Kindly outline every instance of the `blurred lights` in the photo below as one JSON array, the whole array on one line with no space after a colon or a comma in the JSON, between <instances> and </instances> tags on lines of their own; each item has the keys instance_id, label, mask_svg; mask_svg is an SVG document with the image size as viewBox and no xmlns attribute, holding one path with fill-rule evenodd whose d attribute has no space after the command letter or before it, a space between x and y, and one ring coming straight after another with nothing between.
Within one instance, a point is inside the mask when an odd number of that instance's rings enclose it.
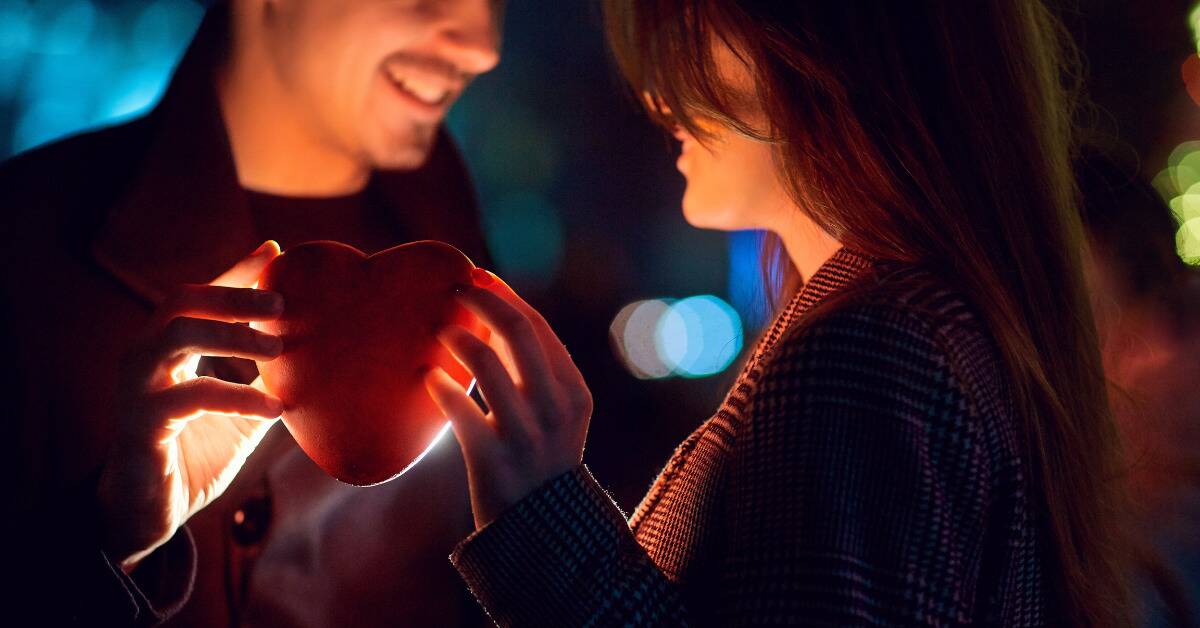
<instances>
[{"instance_id":1,"label":"blurred lights","mask_svg":"<svg viewBox=\"0 0 1200 628\"><path fill-rule=\"evenodd\" d=\"M741 320L734 308L720 298L710 295L700 295L679 300L653 299L634 302L620 309L610 328L610 338L625 365L635 377L642 379L660 379L673 376L692 378L710 376L724 371L740 353L743 345L743 330Z\"/></svg>"},{"instance_id":2,"label":"blurred lights","mask_svg":"<svg viewBox=\"0 0 1200 628\"><path fill-rule=\"evenodd\" d=\"M92 3L85 0L77 0L59 7L51 17L38 40L38 47L44 54L61 55L73 55L82 51L87 44L96 20L96 9Z\"/></svg>"},{"instance_id":3,"label":"blurred lights","mask_svg":"<svg viewBox=\"0 0 1200 628\"><path fill-rule=\"evenodd\" d=\"M728 234L729 250L729 262L727 282L731 303L750 329L756 329L764 326L770 314L765 295L761 260L764 235L763 231L736 231Z\"/></svg>"},{"instance_id":4,"label":"blurred lights","mask_svg":"<svg viewBox=\"0 0 1200 628\"><path fill-rule=\"evenodd\" d=\"M158 0L151 2L128 0L91 1L87 0L0 0L0 100L14 104L12 136L0 139L0 158L81 131L145 112L159 99L177 62L204 14L202 6L193 0Z\"/></svg>"},{"instance_id":5,"label":"blurred lights","mask_svg":"<svg viewBox=\"0 0 1200 628\"><path fill-rule=\"evenodd\" d=\"M507 278L528 287L546 287L557 274L563 254L564 230L559 212L544 196L528 193L515 193L506 195L487 205L484 217L485 235L499 271Z\"/></svg>"},{"instance_id":6,"label":"blurred lights","mask_svg":"<svg viewBox=\"0 0 1200 628\"><path fill-rule=\"evenodd\" d=\"M1177 251L1183 260L1191 264L1195 264L1200 263L1200 217L1196 217L1188 220L1181 225L1176 235L1176 239Z\"/></svg>"},{"instance_id":7,"label":"blurred lights","mask_svg":"<svg viewBox=\"0 0 1200 628\"><path fill-rule=\"evenodd\" d=\"M1189 14L1188 19L1189 26L1192 30L1193 38L1197 48L1197 51L1200 52L1200 3L1197 3L1192 9Z\"/></svg>"},{"instance_id":8,"label":"blurred lights","mask_svg":"<svg viewBox=\"0 0 1200 628\"><path fill-rule=\"evenodd\" d=\"M1190 264L1200 265L1200 141L1189 141L1180 144L1174 149L1168 159L1168 166L1152 179L1152 184L1169 206L1179 226L1176 236L1176 250L1181 259Z\"/></svg>"},{"instance_id":9,"label":"blurred lights","mask_svg":"<svg viewBox=\"0 0 1200 628\"><path fill-rule=\"evenodd\" d=\"M0 0L0 58L8 58L24 56L33 44L35 36L34 16L32 10L24 0Z\"/></svg>"}]
</instances>

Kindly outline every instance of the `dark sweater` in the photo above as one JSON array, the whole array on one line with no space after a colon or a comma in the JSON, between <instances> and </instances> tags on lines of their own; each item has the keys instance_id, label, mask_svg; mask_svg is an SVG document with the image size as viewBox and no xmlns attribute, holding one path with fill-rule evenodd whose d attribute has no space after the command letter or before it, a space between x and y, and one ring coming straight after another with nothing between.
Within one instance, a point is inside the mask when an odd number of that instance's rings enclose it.
<instances>
[{"instance_id":1,"label":"dark sweater","mask_svg":"<svg viewBox=\"0 0 1200 628\"><path fill-rule=\"evenodd\" d=\"M518 626L801 625L1040 625L1046 622L1047 599L1031 487L1024 471L1020 427L994 343L971 308L929 272L871 261L843 248L817 272L775 321L715 416L681 444L629 522L584 466L552 480L463 542L450 558L497 624Z\"/></svg>"}]
</instances>

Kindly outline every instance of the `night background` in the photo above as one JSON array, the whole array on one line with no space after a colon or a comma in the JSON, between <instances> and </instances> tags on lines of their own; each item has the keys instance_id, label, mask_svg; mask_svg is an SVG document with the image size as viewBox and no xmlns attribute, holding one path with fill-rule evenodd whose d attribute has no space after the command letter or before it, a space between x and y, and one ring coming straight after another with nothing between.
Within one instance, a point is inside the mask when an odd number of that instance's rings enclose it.
<instances>
[{"instance_id":1,"label":"night background","mask_svg":"<svg viewBox=\"0 0 1200 628\"><path fill-rule=\"evenodd\" d=\"M623 87L605 49L598 5L592 1L509 1L500 66L476 80L450 113L448 124L467 159L482 203L486 231L499 273L544 314L568 345L592 388L596 403L585 460L626 511L636 505L675 445L713 412L766 317L760 284L730 277L756 277L758 234L702 231L687 226L678 207L684 184L674 165L676 142L649 122ZM91 128L140 116L155 104L204 13L200 4L187 0L0 0L0 158ZM1191 3L1172 0L1071 0L1062 15L1084 54L1089 93L1098 106L1093 120L1170 202L1180 225L1178 249L1185 259L1200 258L1200 142L1200 100L1200 68Z\"/></svg>"}]
</instances>

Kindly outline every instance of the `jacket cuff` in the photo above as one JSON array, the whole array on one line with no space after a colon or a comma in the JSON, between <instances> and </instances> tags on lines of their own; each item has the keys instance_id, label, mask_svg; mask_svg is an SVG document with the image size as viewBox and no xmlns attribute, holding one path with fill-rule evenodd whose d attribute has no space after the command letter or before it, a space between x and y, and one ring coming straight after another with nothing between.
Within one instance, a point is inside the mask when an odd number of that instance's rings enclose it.
<instances>
[{"instance_id":1,"label":"jacket cuff","mask_svg":"<svg viewBox=\"0 0 1200 628\"><path fill-rule=\"evenodd\" d=\"M451 555L450 560L493 620L502 625L578 625L606 598L602 579L596 576L628 554L644 554L632 534L625 516L583 464L573 470L554 478L505 511L495 520L460 543Z\"/></svg>"},{"instance_id":2,"label":"jacket cuff","mask_svg":"<svg viewBox=\"0 0 1200 628\"><path fill-rule=\"evenodd\" d=\"M42 514L28 517L22 545L16 551L17 561L29 569L29 577L18 589L26 599L16 615L40 618L38 624L150 626L157 625L177 611L190 596L196 573L196 548L190 531L184 526L165 544L146 557L131 574L125 574L118 560L102 550L102 526L95 501L95 483L98 473L94 473L86 480L68 490L67 496Z\"/></svg>"},{"instance_id":3,"label":"jacket cuff","mask_svg":"<svg viewBox=\"0 0 1200 628\"><path fill-rule=\"evenodd\" d=\"M139 617L144 614L149 616L149 623L159 623L177 613L190 597L195 582L197 555L194 539L188 527L181 527L171 539L140 562L131 574L125 574L118 565L112 565L139 608Z\"/></svg>"}]
</instances>

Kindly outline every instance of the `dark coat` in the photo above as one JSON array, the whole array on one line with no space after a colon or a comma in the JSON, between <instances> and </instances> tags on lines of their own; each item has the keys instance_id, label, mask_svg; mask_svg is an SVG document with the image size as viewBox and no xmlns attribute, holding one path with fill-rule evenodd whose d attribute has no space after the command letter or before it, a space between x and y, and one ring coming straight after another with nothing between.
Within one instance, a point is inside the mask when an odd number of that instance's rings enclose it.
<instances>
[{"instance_id":1,"label":"dark coat","mask_svg":"<svg viewBox=\"0 0 1200 628\"><path fill-rule=\"evenodd\" d=\"M955 291L926 271L872 261L843 248L814 274L767 334L716 414L681 444L629 522L583 466L547 483L459 546L452 559L493 618L504 626L953 626L1054 626L1045 577L1048 560L1039 532L1038 501L1026 470L1021 426L997 350L980 318Z\"/></svg>"},{"instance_id":2,"label":"dark coat","mask_svg":"<svg viewBox=\"0 0 1200 628\"><path fill-rule=\"evenodd\" d=\"M67 493L86 499L111 440L117 362L167 291L180 283L209 281L273 235L258 231L238 182L212 82L212 72L228 35L220 19L210 15L180 66L162 102L151 114L121 125L83 134L18 156L0 167L0 228L3 365L9 400L4 460L14 466L5 520L19 540L32 588L51 592L51 617L79 614L89 623L98 621L97 604L111 606L112 618L135 612L142 593L174 603L186 596L191 567L186 531L168 545L173 559L147 562L164 570L137 586L113 571L99 551L88 508L76 502L62 515ZM461 455L453 438L445 438L423 462L400 479L368 490L345 487L318 471L279 423L267 436L227 492L188 523L199 556L191 600L174 619L181 625L221 626L229 623L443 625L473 622L479 614L445 557L472 526ZM375 172L368 190L385 204L394 243L427 238L452 242L480 264L487 261L473 190L463 163L447 134L442 132L427 166L412 172ZM87 574L110 578L100 586Z\"/></svg>"}]
</instances>

